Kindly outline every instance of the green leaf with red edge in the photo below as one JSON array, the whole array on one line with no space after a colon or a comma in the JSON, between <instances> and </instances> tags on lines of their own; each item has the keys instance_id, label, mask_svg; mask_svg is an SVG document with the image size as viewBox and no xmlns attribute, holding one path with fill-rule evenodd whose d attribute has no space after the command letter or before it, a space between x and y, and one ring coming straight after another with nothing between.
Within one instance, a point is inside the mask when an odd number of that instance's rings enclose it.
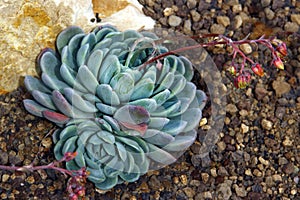
<instances>
[{"instance_id":1,"label":"green leaf with red edge","mask_svg":"<svg viewBox=\"0 0 300 200\"><path fill-rule=\"evenodd\" d=\"M55 123L60 124L66 124L70 119L70 118L60 113L55 112L47 110L46 110L42 112L43 116L47 119Z\"/></svg>"}]
</instances>

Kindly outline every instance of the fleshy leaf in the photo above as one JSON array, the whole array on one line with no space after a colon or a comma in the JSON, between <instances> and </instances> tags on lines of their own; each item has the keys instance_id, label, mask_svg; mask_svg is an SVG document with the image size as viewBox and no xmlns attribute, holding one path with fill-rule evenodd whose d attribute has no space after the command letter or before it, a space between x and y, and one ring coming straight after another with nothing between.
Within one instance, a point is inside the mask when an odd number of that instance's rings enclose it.
<instances>
[{"instance_id":1,"label":"fleshy leaf","mask_svg":"<svg viewBox=\"0 0 300 200\"><path fill-rule=\"evenodd\" d=\"M56 45L57 49L61 54L62 49L68 44L71 38L78 34L84 33L82 29L76 26L71 26L63 31L59 34L56 40Z\"/></svg>"}]
</instances>

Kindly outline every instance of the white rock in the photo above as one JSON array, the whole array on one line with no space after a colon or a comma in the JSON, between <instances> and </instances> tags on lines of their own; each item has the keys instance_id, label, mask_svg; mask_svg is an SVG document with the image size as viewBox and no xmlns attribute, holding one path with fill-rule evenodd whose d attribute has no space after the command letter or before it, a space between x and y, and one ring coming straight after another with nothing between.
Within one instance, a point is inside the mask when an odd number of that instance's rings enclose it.
<instances>
[{"instance_id":1,"label":"white rock","mask_svg":"<svg viewBox=\"0 0 300 200\"><path fill-rule=\"evenodd\" d=\"M142 5L137 2L139 1L135 0L128 0L129 4L128 6L121 10L106 18L103 18L101 23L99 24L110 24L116 26L118 29L122 31L130 29L138 30L141 29L148 30L153 28L155 24L155 21L151 18L144 15L142 11Z\"/></svg>"}]
</instances>

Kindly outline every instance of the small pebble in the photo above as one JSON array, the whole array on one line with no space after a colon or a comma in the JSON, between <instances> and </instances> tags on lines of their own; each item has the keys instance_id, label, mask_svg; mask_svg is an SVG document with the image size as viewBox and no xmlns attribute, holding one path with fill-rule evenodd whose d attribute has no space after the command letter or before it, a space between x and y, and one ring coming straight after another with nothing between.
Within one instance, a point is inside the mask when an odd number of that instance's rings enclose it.
<instances>
[{"instance_id":1,"label":"small pebble","mask_svg":"<svg viewBox=\"0 0 300 200\"><path fill-rule=\"evenodd\" d=\"M300 14L291 14L291 21L297 23L299 26L300 24Z\"/></svg>"},{"instance_id":2,"label":"small pebble","mask_svg":"<svg viewBox=\"0 0 300 200\"><path fill-rule=\"evenodd\" d=\"M210 28L210 32L214 34L224 34L225 32L225 27L223 25L219 24L212 24L212 26Z\"/></svg>"},{"instance_id":3,"label":"small pebble","mask_svg":"<svg viewBox=\"0 0 300 200\"><path fill-rule=\"evenodd\" d=\"M271 130L273 126L273 123L271 121L264 119L261 121L261 125L263 129L267 130Z\"/></svg>"},{"instance_id":4,"label":"small pebble","mask_svg":"<svg viewBox=\"0 0 300 200\"><path fill-rule=\"evenodd\" d=\"M241 16L240 15L236 15L234 18L233 24L234 22L234 28L235 30L241 27L242 23L243 25L243 20Z\"/></svg>"},{"instance_id":5,"label":"small pebble","mask_svg":"<svg viewBox=\"0 0 300 200\"><path fill-rule=\"evenodd\" d=\"M207 173L201 173L201 177L203 182L206 183L208 182L209 178L209 174Z\"/></svg>"},{"instance_id":6,"label":"small pebble","mask_svg":"<svg viewBox=\"0 0 300 200\"><path fill-rule=\"evenodd\" d=\"M176 26L180 25L180 24L182 21L183 20L179 17L174 15L170 15L172 16L169 16L168 21L169 25L173 27L177 27Z\"/></svg>"},{"instance_id":7,"label":"small pebble","mask_svg":"<svg viewBox=\"0 0 300 200\"><path fill-rule=\"evenodd\" d=\"M230 18L226 16L217 16L217 23L218 23L224 26L225 27L229 26L230 24Z\"/></svg>"},{"instance_id":8,"label":"small pebble","mask_svg":"<svg viewBox=\"0 0 300 200\"><path fill-rule=\"evenodd\" d=\"M274 182L282 182L282 178L279 174L275 174L271 176L273 177L272 178Z\"/></svg>"},{"instance_id":9,"label":"small pebble","mask_svg":"<svg viewBox=\"0 0 300 200\"><path fill-rule=\"evenodd\" d=\"M241 44L240 47L241 50L247 55L252 53L252 48L250 44L244 43L246 44Z\"/></svg>"}]
</instances>

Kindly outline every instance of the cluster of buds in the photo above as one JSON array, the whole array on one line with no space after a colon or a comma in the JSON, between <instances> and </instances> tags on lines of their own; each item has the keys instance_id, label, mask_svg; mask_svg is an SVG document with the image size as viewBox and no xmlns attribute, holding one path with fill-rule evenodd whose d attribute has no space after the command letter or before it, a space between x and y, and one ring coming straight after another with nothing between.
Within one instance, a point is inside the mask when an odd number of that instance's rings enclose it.
<instances>
[{"instance_id":1,"label":"cluster of buds","mask_svg":"<svg viewBox=\"0 0 300 200\"><path fill-rule=\"evenodd\" d=\"M275 67L281 70L285 69L284 68L284 65L282 60L287 56L287 51L286 44L280 40L276 39L272 39L274 40L271 40L272 46L273 46L275 50L271 53L273 53L273 63Z\"/></svg>"},{"instance_id":2,"label":"cluster of buds","mask_svg":"<svg viewBox=\"0 0 300 200\"><path fill-rule=\"evenodd\" d=\"M244 73L238 75L234 81L234 84L236 88L240 88L243 89L247 87L250 83L251 81L251 77L250 73L246 72L242 72Z\"/></svg>"},{"instance_id":3,"label":"cluster of buds","mask_svg":"<svg viewBox=\"0 0 300 200\"><path fill-rule=\"evenodd\" d=\"M74 175L69 179L67 187L67 191L69 192L69 199L72 200L76 200L85 196L85 189L86 179L89 174L89 173L84 167L79 170L75 171L74 170Z\"/></svg>"},{"instance_id":4,"label":"cluster of buds","mask_svg":"<svg viewBox=\"0 0 300 200\"><path fill-rule=\"evenodd\" d=\"M85 189L86 179L89 174L89 173L84 167L76 171L73 171L73 175L69 178L67 185L67 190L69 194L69 199L72 200L76 200L85 196Z\"/></svg>"},{"instance_id":5,"label":"cluster of buds","mask_svg":"<svg viewBox=\"0 0 300 200\"><path fill-rule=\"evenodd\" d=\"M68 181L67 186L67 190L69 194L69 199L72 200L76 200L84 197L85 195L85 188L86 180L89 174L89 173L84 166L83 168L82 168L78 170L70 170L72 171L66 170L66 173L70 175L71 176ZM64 162L68 162L72 160L76 157L78 153L76 152L66 152L63 157L63 158L56 162L59 163Z\"/></svg>"},{"instance_id":6,"label":"cluster of buds","mask_svg":"<svg viewBox=\"0 0 300 200\"><path fill-rule=\"evenodd\" d=\"M239 42L238 41L235 43L233 42L229 43L233 48L233 55L232 62L231 66L227 69L231 75L235 77L234 81L234 85L238 88L244 89L245 88L249 85L251 80L251 76L249 72L245 70L244 69L246 63L250 63L252 72L260 77L264 77L264 71L261 65L261 64L255 62L244 54L238 47ZM269 48L272 54L273 58L272 64L278 69L283 70L284 68L283 60L287 55L287 48L285 43L278 39L275 38L271 39L267 39L261 38L257 40L244 40L243 43L257 43L262 44ZM242 64L238 67L234 62L235 58L238 53L243 59L243 60Z\"/></svg>"}]
</instances>

